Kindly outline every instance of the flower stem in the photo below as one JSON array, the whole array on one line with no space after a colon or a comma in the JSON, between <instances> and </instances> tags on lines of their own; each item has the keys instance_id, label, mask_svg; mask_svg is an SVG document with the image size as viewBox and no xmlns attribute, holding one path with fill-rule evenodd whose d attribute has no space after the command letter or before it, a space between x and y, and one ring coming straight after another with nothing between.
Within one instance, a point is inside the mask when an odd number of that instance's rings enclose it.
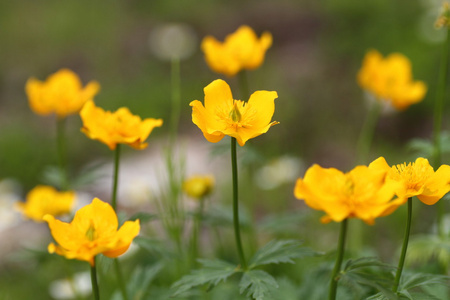
<instances>
[{"instance_id":1,"label":"flower stem","mask_svg":"<svg viewBox=\"0 0 450 300\"><path fill-rule=\"evenodd\" d=\"M174 143L177 137L181 106L180 108L181 101L180 72L180 59L176 57L177 58L172 58L171 63L171 98L172 103L171 110L170 138L170 147L173 152Z\"/></svg>"},{"instance_id":2,"label":"flower stem","mask_svg":"<svg viewBox=\"0 0 450 300\"><path fill-rule=\"evenodd\" d=\"M99 290L97 279L96 264L96 257L94 257L94 264L95 265L91 266L91 277L92 291L95 300L99 300L100 299Z\"/></svg>"},{"instance_id":3,"label":"flower stem","mask_svg":"<svg viewBox=\"0 0 450 300\"><path fill-rule=\"evenodd\" d=\"M241 240L240 231L239 213L238 198L238 173L237 166L236 143L236 138L232 137L231 140L231 153L232 169L233 191L233 216L235 236L238 253L240 260L241 265L244 270L247 270L247 265L244 254Z\"/></svg>"},{"instance_id":4,"label":"flower stem","mask_svg":"<svg viewBox=\"0 0 450 300\"><path fill-rule=\"evenodd\" d=\"M247 73L245 70L241 70L238 74L238 76L240 91L241 100L244 101L248 101L249 99L249 87L248 82Z\"/></svg>"},{"instance_id":5,"label":"flower stem","mask_svg":"<svg viewBox=\"0 0 450 300\"><path fill-rule=\"evenodd\" d=\"M396 274L394 282L393 290L396 294L397 293L401 276L403 268L407 250L409 239L411 225L412 213L412 198L411 196L408 200L407 225L406 223L406 225L405 234L402 247L401 254Z\"/></svg>"},{"instance_id":6,"label":"flower stem","mask_svg":"<svg viewBox=\"0 0 450 300\"><path fill-rule=\"evenodd\" d=\"M198 254L198 243L201 226L201 224L203 216L204 198L198 199L199 203L199 204L197 212L196 211L193 227L192 238L191 242L192 256L192 265L196 264L195 263L195 259L197 258Z\"/></svg>"},{"instance_id":7,"label":"flower stem","mask_svg":"<svg viewBox=\"0 0 450 300\"><path fill-rule=\"evenodd\" d=\"M441 138L442 116L444 108L444 102L446 91L446 84L448 72L448 61L450 37L450 30L448 26L446 26L447 35L442 50L442 54L438 81L438 85L436 93L434 112L433 137L433 166L437 169L441 164ZM440 237L444 236L443 220L445 213L445 201L440 201L437 205L437 218L438 232Z\"/></svg>"},{"instance_id":8,"label":"flower stem","mask_svg":"<svg viewBox=\"0 0 450 300\"><path fill-rule=\"evenodd\" d=\"M68 178L66 160L66 141L65 137L66 119L65 117L61 118L57 117L57 142L58 158L58 162L60 171L61 179L61 189L63 190L67 190L68 188Z\"/></svg>"},{"instance_id":9,"label":"flower stem","mask_svg":"<svg viewBox=\"0 0 450 300\"><path fill-rule=\"evenodd\" d=\"M332 273L330 286L329 293L329 300L334 300L336 299L337 291L338 277L338 273L340 272L341 265L343 260L345 248L345 243L347 231L347 225L348 219L344 219L341 223L339 238L338 245L338 251L336 260L334 268Z\"/></svg>"},{"instance_id":10,"label":"flower stem","mask_svg":"<svg viewBox=\"0 0 450 300\"><path fill-rule=\"evenodd\" d=\"M370 151L371 146L376 126L379 116L381 109L381 103L377 98L376 101L371 108L369 113L365 120L358 140L357 149L357 158L358 156L357 163L360 164L365 164Z\"/></svg>"},{"instance_id":11,"label":"flower stem","mask_svg":"<svg viewBox=\"0 0 450 300\"><path fill-rule=\"evenodd\" d=\"M121 145L117 144L115 151L114 160L114 165L113 180L112 197L111 204L114 210L115 211L116 211L117 203L117 197L118 179L119 169L120 155L120 151Z\"/></svg>"},{"instance_id":12,"label":"flower stem","mask_svg":"<svg viewBox=\"0 0 450 300\"><path fill-rule=\"evenodd\" d=\"M115 269L117 277L120 290L122 295L122 299L124 300L128 300L128 296L125 283L123 277L119 261L117 258L114 258L114 261Z\"/></svg>"}]
</instances>

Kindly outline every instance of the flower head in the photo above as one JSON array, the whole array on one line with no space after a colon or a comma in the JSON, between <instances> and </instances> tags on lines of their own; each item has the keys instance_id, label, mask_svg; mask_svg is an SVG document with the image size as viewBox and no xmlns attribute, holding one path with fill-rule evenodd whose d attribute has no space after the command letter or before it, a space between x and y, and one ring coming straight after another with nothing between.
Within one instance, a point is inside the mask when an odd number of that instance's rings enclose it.
<instances>
[{"instance_id":1,"label":"flower head","mask_svg":"<svg viewBox=\"0 0 450 300\"><path fill-rule=\"evenodd\" d=\"M412 76L411 64L408 58L399 53L393 53L385 58L376 50L371 50L365 56L362 67L357 75L357 79L360 86L373 94L379 99L387 101L398 110L403 110L407 108L412 104L418 103L424 98L427 88L423 81L413 81Z\"/></svg>"},{"instance_id":2,"label":"flower head","mask_svg":"<svg viewBox=\"0 0 450 300\"><path fill-rule=\"evenodd\" d=\"M195 199L201 199L208 195L212 192L214 185L214 178L211 176L193 176L184 181L183 185L183 189L186 194L191 197Z\"/></svg>"},{"instance_id":3,"label":"flower head","mask_svg":"<svg viewBox=\"0 0 450 300\"><path fill-rule=\"evenodd\" d=\"M257 68L263 63L266 50L272 45L272 35L268 32L264 32L259 40L254 31L248 26L243 25L235 32L227 36L222 44L211 36L207 36L203 39L201 47L205 55L205 59L210 68L214 71L229 76L233 76L243 69L253 70Z\"/></svg>"},{"instance_id":4,"label":"flower head","mask_svg":"<svg viewBox=\"0 0 450 300\"><path fill-rule=\"evenodd\" d=\"M395 165L391 167L389 166L384 158L380 157L371 163L370 166L375 169L386 170L388 173L386 180L401 183L396 191L396 193L399 197L408 198L415 196L419 197L419 200L428 205L433 205L443 197L446 193L450 191L450 166L446 165L441 165L435 173L434 170L430 165L427 159L419 157L415 162L406 164L406 163Z\"/></svg>"},{"instance_id":5,"label":"flower head","mask_svg":"<svg viewBox=\"0 0 450 300\"><path fill-rule=\"evenodd\" d=\"M42 115L48 115L54 113L60 118L64 118L68 115L78 113L82 107L87 101L92 99L98 92L100 88L99 82L91 81L83 88L79 77L73 71L66 69L62 69L57 72L49 76L44 83L34 78L30 78L27 82L25 88L29 101L30 108L37 114Z\"/></svg>"},{"instance_id":6,"label":"flower head","mask_svg":"<svg viewBox=\"0 0 450 300\"><path fill-rule=\"evenodd\" d=\"M77 211L73 220L70 224L56 220L52 215L45 215L44 220L48 222L53 237L58 245L53 243L49 244L48 249L49 253L56 253L70 259L75 259L87 261L93 266L94 264L94 257L100 253L112 258L117 257L126 252L132 241L139 233L140 227L139 220L133 221L126 221L118 230L118 221L117 216L112 207L107 203L95 198L92 203L83 207Z\"/></svg>"},{"instance_id":7,"label":"flower head","mask_svg":"<svg viewBox=\"0 0 450 300\"><path fill-rule=\"evenodd\" d=\"M295 187L294 194L298 199L303 199L307 205L314 209L323 211L327 214L322 218L322 222L326 223L332 221L338 222L351 217L358 218L369 224L373 224L375 218L388 215L407 200L400 198L393 199L398 184L394 182L386 182L386 171L377 169L375 170L366 166L358 166L346 174L334 168L323 168L318 165L314 165L307 170L303 179L298 179Z\"/></svg>"},{"instance_id":8,"label":"flower head","mask_svg":"<svg viewBox=\"0 0 450 300\"><path fill-rule=\"evenodd\" d=\"M275 121L271 121L275 108L274 101L278 96L276 92L272 91L257 91L252 94L248 102L238 100L234 100L229 85L224 81L219 79L214 81L204 88L205 97L204 106L200 101L195 100L190 103L193 109L192 114L192 120L202 131L207 140L214 143L219 141L226 135L236 138L241 147L250 139L267 132L271 126L279 123Z\"/></svg>"},{"instance_id":9,"label":"flower head","mask_svg":"<svg viewBox=\"0 0 450 300\"><path fill-rule=\"evenodd\" d=\"M160 127L163 123L162 119L158 119L148 118L143 120L138 116L134 115L125 107L120 108L115 112L106 111L99 107L96 107L93 101L88 101L82 109L80 113L83 124L82 130L89 138L98 140L104 143L112 150L116 149L117 144L126 144L138 150L145 149L148 145L145 141L155 127Z\"/></svg>"},{"instance_id":10,"label":"flower head","mask_svg":"<svg viewBox=\"0 0 450 300\"><path fill-rule=\"evenodd\" d=\"M75 198L75 193L71 191L65 192L60 192L50 186L39 185L32 189L27 195L26 202L18 202L17 205L18 209L28 218L38 222L44 222L43 217L48 214L54 216L66 214L70 212L73 206Z\"/></svg>"}]
</instances>

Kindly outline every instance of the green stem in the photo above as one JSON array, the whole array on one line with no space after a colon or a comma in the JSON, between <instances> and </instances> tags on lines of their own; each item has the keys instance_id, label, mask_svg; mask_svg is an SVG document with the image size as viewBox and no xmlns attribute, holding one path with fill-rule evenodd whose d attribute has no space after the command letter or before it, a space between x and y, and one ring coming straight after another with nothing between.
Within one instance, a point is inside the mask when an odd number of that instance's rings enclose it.
<instances>
[{"instance_id":1,"label":"green stem","mask_svg":"<svg viewBox=\"0 0 450 300\"><path fill-rule=\"evenodd\" d=\"M181 83L180 74L180 62L179 58L172 58L171 65L171 98L172 103L171 112L170 135L170 147L173 152L174 141L175 142L177 135L180 116L181 108L181 92L180 81Z\"/></svg>"},{"instance_id":2,"label":"green stem","mask_svg":"<svg viewBox=\"0 0 450 300\"><path fill-rule=\"evenodd\" d=\"M332 273L330 286L329 293L329 300L334 300L336 299L337 291L337 286L339 278L338 279L338 274L340 271L341 265L343 260L345 248L345 243L347 231L347 225L348 219L344 219L341 223L339 238L338 245L338 251L336 260L334 268Z\"/></svg>"},{"instance_id":3,"label":"green stem","mask_svg":"<svg viewBox=\"0 0 450 300\"><path fill-rule=\"evenodd\" d=\"M446 91L446 86L448 71L448 61L450 37L450 29L446 26L447 33L442 52L439 75L438 84L436 95L434 111L433 142L433 166L437 169L441 164L441 138L442 116L444 108L444 103ZM437 205L437 216L438 232L440 237L443 237L444 235L443 221L445 213L445 201L440 201Z\"/></svg>"},{"instance_id":4,"label":"green stem","mask_svg":"<svg viewBox=\"0 0 450 300\"><path fill-rule=\"evenodd\" d=\"M244 270L247 270L247 264L245 258L241 240L240 231L239 213L238 196L238 173L237 166L236 143L236 138L232 137L231 140L231 153L232 169L233 191L233 216L235 236L238 253L240 260L241 265Z\"/></svg>"},{"instance_id":5,"label":"green stem","mask_svg":"<svg viewBox=\"0 0 450 300\"><path fill-rule=\"evenodd\" d=\"M122 295L122 299L124 300L128 300L128 296L126 288L125 281L124 281L119 261L116 257L114 260L115 269L119 285L120 290Z\"/></svg>"},{"instance_id":6,"label":"green stem","mask_svg":"<svg viewBox=\"0 0 450 300\"><path fill-rule=\"evenodd\" d=\"M192 251L192 265L196 264L195 263L195 259L197 258L198 254L198 243L201 225L202 218L203 216L204 198L200 198L202 199L199 199L199 206L197 212L196 212L193 226L193 230L191 243Z\"/></svg>"},{"instance_id":7,"label":"green stem","mask_svg":"<svg viewBox=\"0 0 450 300\"><path fill-rule=\"evenodd\" d=\"M364 122L359 138L357 146L357 158L358 156L357 163L360 164L365 164L369 154L376 126L379 116L381 109L381 104L378 98L371 108L369 113Z\"/></svg>"},{"instance_id":8,"label":"green stem","mask_svg":"<svg viewBox=\"0 0 450 300\"><path fill-rule=\"evenodd\" d=\"M95 265L91 266L91 277L92 291L95 300L99 300L100 299L98 283L97 279L96 264L96 257L94 257L94 264Z\"/></svg>"},{"instance_id":9,"label":"green stem","mask_svg":"<svg viewBox=\"0 0 450 300\"><path fill-rule=\"evenodd\" d=\"M405 232L405 234L402 247L401 254L394 282L393 290L396 294L397 293L401 276L405 260L408 245L410 232L412 215L412 198L408 198L408 205L407 222Z\"/></svg>"},{"instance_id":10,"label":"green stem","mask_svg":"<svg viewBox=\"0 0 450 300\"><path fill-rule=\"evenodd\" d=\"M117 205L117 199L118 179L119 169L120 155L120 151L121 145L117 144L115 151L114 160L114 165L113 180L112 197L111 204L114 210L115 211L116 211Z\"/></svg>"},{"instance_id":11,"label":"green stem","mask_svg":"<svg viewBox=\"0 0 450 300\"><path fill-rule=\"evenodd\" d=\"M241 100L244 101L248 101L249 99L250 94L249 93L249 87L248 83L247 72L244 70L243 70L238 73L238 76L240 91Z\"/></svg>"},{"instance_id":12,"label":"green stem","mask_svg":"<svg viewBox=\"0 0 450 300\"><path fill-rule=\"evenodd\" d=\"M65 133L66 123L66 118L61 118L57 117L57 143L58 157L58 161L61 177L61 189L63 190L67 190L68 188L68 179L66 159L66 144Z\"/></svg>"}]
</instances>

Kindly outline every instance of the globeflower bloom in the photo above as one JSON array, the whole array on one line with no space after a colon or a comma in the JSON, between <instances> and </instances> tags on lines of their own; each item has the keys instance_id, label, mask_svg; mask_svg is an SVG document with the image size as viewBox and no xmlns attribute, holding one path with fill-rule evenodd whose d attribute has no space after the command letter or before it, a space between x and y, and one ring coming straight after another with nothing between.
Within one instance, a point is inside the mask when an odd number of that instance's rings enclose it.
<instances>
[{"instance_id":1,"label":"globeflower bloom","mask_svg":"<svg viewBox=\"0 0 450 300\"><path fill-rule=\"evenodd\" d=\"M213 36L207 36L202 40L201 48L205 55L205 59L210 68L215 72L229 76L234 76L240 71L244 69L252 70L257 68L263 63L266 51L272 44L272 35L268 32L264 32L259 40L257 36L253 30L249 26L243 25L235 32L227 36L224 42L217 41Z\"/></svg>"},{"instance_id":2,"label":"globeflower bloom","mask_svg":"<svg viewBox=\"0 0 450 300\"><path fill-rule=\"evenodd\" d=\"M75 198L75 193L72 191L64 192L60 192L50 186L39 185L32 189L27 195L26 202L18 202L17 205L18 209L28 218L38 222L44 222L43 217L48 214L53 216L57 216L69 213L73 206Z\"/></svg>"},{"instance_id":3,"label":"globeflower bloom","mask_svg":"<svg viewBox=\"0 0 450 300\"><path fill-rule=\"evenodd\" d=\"M192 120L201 130L208 141L214 143L218 142L226 135L236 138L241 147L250 139L258 136L268 131L270 127L279 123L271 120L275 110L274 100L278 97L277 93L273 91L257 91L252 94L248 102L238 100L234 100L229 85L224 81L219 79L214 81L204 88L205 97L204 102L204 106L200 101L195 100L190 103L193 109L192 114Z\"/></svg>"},{"instance_id":4,"label":"globeflower bloom","mask_svg":"<svg viewBox=\"0 0 450 300\"><path fill-rule=\"evenodd\" d=\"M393 53L384 58L377 50L371 50L365 55L362 66L357 75L357 80L360 86L376 96L377 100L383 100L389 102L392 106L398 110L404 110L412 104L420 102L426 94L427 88L424 82L420 81L413 81L411 63L407 57L399 53Z\"/></svg>"},{"instance_id":5,"label":"globeflower bloom","mask_svg":"<svg viewBox=\"0 0 450 300\"><path fill-rule=\"evenodd\" d=\"M295 186L294 195L299 199L303 199L308 206L314 209L323 211L327 214L321 220L324 224L331 221L340 222L348 218L358 218L371 225L374 224L375 218L385 216L393 212L399 206L406 201L402 198L393 199L399 183L386 181L386 171L382 170L375 170L366 166L358 166L349 172L344 173L334 168L323 168L318 165L314 165L307 170L303 179L298 179Z\"/></svg>"},{"instance_id":6,"label":"globeflower bloom","mask_svg":"<svg viewBox=\"0 0 450 300\"><path fill-rule=\"evenodd\" d=\"M48 115L54 113L60 118L64 118L68 115L78 113L84 104L89 100L93 99L100 89L99 83L95 81L91 81L83 88L82 84L78 76L73 71L66 69L62 69L57 72L49 76L44 83L32 77L27 81L25 90L29 100L29 104L31 108L36 114L43 115Z\"/></svg>"},{"instance_id":7,"label":"globeflower bloom","mask_svg":"<svg viewBox=\"0 0 450 300\"><path fill-rule=\"evenodd\" d=\"M48 223L52 235L57 244L50 243L48 247L48 252L58 254L70 259L76 259L89 262L93 267L95 255L101 254L113 258L117 257L126 252L134 238L139 234L140 228L140 224L139 220L133 221L126 221L118 230L118 221L117 216L112 207L107 203L103 202L97 198L94 198L91 204L85 206L77 211L73 220L70 224L57 220L51 215L44 216L44 220Z\"/></svg>"},{"instance_id":8,"label":"globeflower bloom","mask_svg":"<svg viewBox=\"0 0 450 300\"><path fill-rule=\"evenodd\" d=\"M415 162L406 164L406 163L390 166L386 162L385 158L381 157L369 164L371 168L383 170L387 171L387 181L389 181L401 183L396 191L398 196L406 199L415 196L417 196L419 200L428 205L432 205L441 199L444 195L450 191L450 166L446 165L440 166L436 172L430 164L427 159L420 157L415 160Z\"/></svg>"},{"instance_id":9,"label":"globeflower bloom","mask_svg":"<svg viewBox=\"0 0 450 300\"><path fill-rule=\"evenodd\" d=\"M106 111L99 107L96 107L93 101L88 101L81 110L80 114L83 124L81 131L85 133L89 138L98 140L107 145L112 151L116 148L118 144L126 144L137 150L141 150L146 148L149 144L144 142L148 137L154 128L162 126L164 120L149 118L143 120L138 116L134 115L125 107L120 108L115 112Z\"/></svg>"},{"instance_id":10,"label":"globeflower bloom","mask_svg":"<svg viewBox=\"0 0 450 300\"><path fill-rule=\"evenodd\" d=\"M214 185L214 178L211 176L193 176L184 181L183 186L183 191L189 196L195 199L201 199L208 195L212 192Z\"/></svg>"}]
</instances>

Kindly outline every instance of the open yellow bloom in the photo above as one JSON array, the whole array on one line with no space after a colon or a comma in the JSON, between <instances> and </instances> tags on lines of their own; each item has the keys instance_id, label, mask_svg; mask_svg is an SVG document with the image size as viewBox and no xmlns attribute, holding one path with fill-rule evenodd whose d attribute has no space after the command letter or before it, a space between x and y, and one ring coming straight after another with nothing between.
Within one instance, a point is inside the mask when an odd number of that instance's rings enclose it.
<instances>
[{"instance_id":1,"label":"open yellow bloom","mask_svg":"<svg viewBox=\"0 0 450 300\"><path fill-rule=\"evenodd\" d=\"M307 170L303 179L298 179L295 186L294 195L299 199L303 199L307 205L314 209L323 211L327 214L321 220L324 224L331 221L340 222L349 217L358 218L371 225L377 217L385 216L391 213L407 200L400 198L393 199L398 184L394 182L386 182L386 171L372 168L365 166L358 166L349 172L344 173L334 168L323 168L318 165L314 165Z\"/></svg>"},{"instance_id":2,"label":"open yellow bloom","mask_svg":"<svg viewBox=\"0 0 450 300\"><path fill-rule=\"evenodd\" d=\"M264 32L259 40L254 31L249 26L243 25L235 32L227 36L222 44L211 36L207 36L202 40L201 48L205 55L205 59L210 68L215 72L229 76L233 76L243 69L253 70L257 68L263 63L266 50L272 45L272 35L268 32Z\"/></svg>"},{"instance_id":3,"label":"open yellow bloom","mask_svg":"<svg viewBox=\"0 0 450 300\"><path fill-rule=\"evenodd\" d=\"M183 185L183 189L186 194L191 197L195 199L200 199L210 194L211 193L214 186L214 178L211 176L193 176L184 181Z\"/></svg>"},{"instance_id":4,"label":"open yellow bloom","mask_svg":"<svg viewBox=\"0 0 450 300\"><path fill-rule=\"evenodd\" d=\"M139 220L133 221L126 221L118 230L118 221L117 216L112 207L107 203L95 198L92 203L83 207L77 211L71 223L67 223L57 220L52 215L45 215L43 220L47 221L53 237L58 244L51 243L48 247L49 253L56 253L70 259L75 259L87 261L93 266L94 264L94 257L100 253L112 258L117 257L126 252L134 238L139 234L140 228L140 224Z\"/></svg>"},{"instance_id":5,"label":"open yellow bloom","mask_svg":"<svg viewBox=\"0 0 450 300\"><path fill-rule=\"evenodd\" d=\"M420 102L426 94L427 88L424 82L420 81L413 81L411 64L408 58L399 53L393 53L384 58L377 50L371 50L365 55L362 66L357 76L358 83L363 88L372 93L380 100L384 100L390 102L392 106L399 110L403 110L407 108L412 104Z\"/></svg>"},{"instance_id":6,"label":"open yellow bloom","mask_svg":"<svg viewBox=\"0 0 450 300\"><path fill-rule=\"evenodd\" d=\"M28 218L38 222L44 222L43 217L47 214L57 216L69 213L73 206L75 198L75 193L71 191L65 192L60 192L50 186L39 185L32 189L27 195L26 202L18 202L17 205L18 209Z\"/></svg>"},{"instance_id":7,"label":"open yellow bloom","mask_svg":"<svg viewBox=\"0 0 450 300\"><path fill-rule=\"evenodd\" d=\"M234 100L229 85L224 81L219 79L214 81L204 88L205 97L204 101L205 105L196 99L189 104L193 107L192 116L192 120L202 131L207 140L214 143L218 142L226 135L236 138L241 147L250 139L267 132L271 126L280 123L275 121L270 122L275 110L274 100L279 96L273 91L257 91L252 94L248 102L238 100Z\"/></svg>"},{"instance_id":8,"label":"open yellow bloom","mask_svg":"<svg viewBox=\"0 0 450 300\"><path fill-rule=\"evenodd\" d=\"M396 191L396 193L399 197L408 198L415 196L419 197L419 200L428 205L433 205L447 193L450 191L450 166L446 165L441 165L435 173L434 170L430 165L427 159L419 157L415 162L406 164L406 163L390 166L389 166L384 158L380 157L371 163L369 167L387 171L388 173L387 180L402 183Z\"/></svg>"},{"instance_id":9,"label":"open yellow bloom","mask_svg":"<svg viewBox=\"0 0 450 300\"><path fill-rule=\"evenodd\" d=\"M78 113L82 107L87 101L92 99L98 92L100 88L99 82L91 81L83 88L79 77L73 71L66 69L62 69L57 72L49 76L44 83L34 78L30 78L26 84L26 91L31 109L37 114L42 115L48 115L54 113L60 118L64 118L68 115Z\"/></svg>"},{"instance_id":10,"label":"open yellow bloom","mask_svg":"<svg viewBox=\"0 0 450 300\"><path fill-rule=\"evenodd\" d=\"M93 101L88 101L82 109L80 113L83 124L82 130L89 138L98 140L107 145L112 150L116 149L117 144L126 144L137 150L145 149L148 145L145 141L155 127L161 127L163 123L163 119L158 119L148 118L143 120L138 116L134 115L125 107L120 108L115 112L106 111L99 107L96 107Z\"/></svg>"}]
</instances>

